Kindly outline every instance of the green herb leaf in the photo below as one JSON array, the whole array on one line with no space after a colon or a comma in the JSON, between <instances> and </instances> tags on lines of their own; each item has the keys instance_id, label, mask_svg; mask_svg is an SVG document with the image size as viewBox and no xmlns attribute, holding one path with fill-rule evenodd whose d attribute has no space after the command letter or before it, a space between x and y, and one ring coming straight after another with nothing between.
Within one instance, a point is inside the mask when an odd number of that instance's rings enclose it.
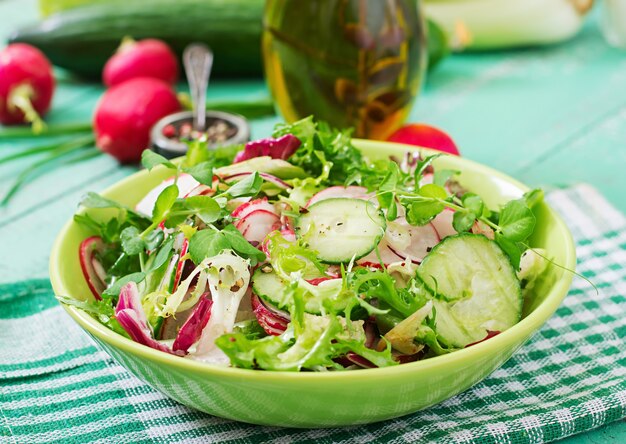
<instances>
[{"instance_id":1,"label":"green herb leaf","mask_svg":"<svg viewBox=\"0 0 626 444\"><path fill-rule=\"evenodd\" d=\"M96 193L92 192L89 192L85 195L84 195L80 203L80 205L86 208L110 208L127 209L127 207L115 201L103 197Z\"/></svg>"},{"instance_id":2,"label":"green herb leaf","mask_svg":"<svg viewBox=\"0 0 626 444\"><path fill-rule=\"evenodd\" d=\"M502 209L499 219L499 225L501 229L501 234L509 240L513 242L521 242L528 238L532 233L535 227L536 219L530 208L526 204L524 199L509 201Z\"/></svg>"},{"instance_id":3,"label":"green herb leaf","mask_svg":"<svg viewBox=\"0 0 626 444\"><path fill-rule=\"evenodd\" d=\"M172 251L174 242L174 238L170 237L163 245L159 250L155 257L153 262L149 268L145 273L150 273L160 268L169 259L171 251Z\"/></svg>"},{"instance_id":4,"label":"green herb leaf","mask_svg":"<svg viewBox=\"0 0 626 444\"><path fill-rule=\"evenodd\" d=\"M386 209L387 211L387 218L394 221L397 216L397 209L395 199L395 194L393 191L397 188L400 171L396 162L388 161L387 168L388 171L385 177L379 186L378 195L377 195L381 208Z\"/></svg>"},{"instance_id":5,"label":"green herb leaf","mask_svg":"<svg viewBox=\"0 0 626 444\"><path fill-rule=\"evenodd\" d=\"M408 205L408 210L405 216L410 225L425 225L442 211L445 209L445 205L437 201L415 201Z\"/></svg>"},{"instance_id":6,"label":"green herb leaf","mask_svg":"<svg viewBox=\"0 0 626 444\"><path fill-rule=\"evenodd\" d=\"M215 256L225 249L231 248L230 242L226 238L221 232L207 229L196 232L189 242L189 253L193 262L197 265L206 258Z\"/></svg>"},{"instance_id":7,"label":"green herb leaf","mask_svg":"<svg viewBox=\"0 0 626 444\"><path fill-rule=\"evenodd\" d=\"M464 207L471 213L477 216L482 216L484 209L484 205L483 201L481 197L475 194L471 193L466 193L462 198L462 202Z\"/></svg>"},{"instance_id":8,"label":"green herb leaf","mask_svg":"<svg viewBox=\"0 0 626 444\"><path fill-rule=\"evenodd\" d=\"M184 164L186 168L192 168L200 164L208 162L210 159L210 153L207 147L207 143L196 139L189 143L187 152L185 157Z\"/></svg>"},{"instance_id":9,"label":"green herb leaf","mask_svg":"<svg viewBox=\"0 0 626 444\"><path fill-rule=\"evenodd\" d=\"M443 187L453 176L459 174L460 172L455 170L443 169L438 169L434 171L433 183Z\"/></svg>"},{"instance_id":10,"label":"green herb leaf","mask_svg":"<svg viewBox=\"0 0 626 444\"><path fill-rule=\"evenodd\" d=\"M139 283L145 279L146 274L142 272L136 272L125 276L121 278L103 292L103 296L112 297L118 297L122 287L128 283L131 282Z\"/></svg>"},{"instance_id":11,"label":"green herb leaf","mask_svg":"<svg viewBox=\"0 0 626 444\"><path fill-rule=\"evenodd\" d=\"M495 236L495 241L510 259L511 263L515 270L519 270L521 256L522 252L518 245L502 235L496 231Z\"/></svg>"},{"instance_id":12,"label":"green herb leaf","mask_svg":"<svg viewBox=\"0 0 626 444\"><path fill-rule=\"evenodd\" d=\"M146 169L151 170L156 166L163 165L167 168L177 170L177 166L170 161L166 158L156 153L149 149L147 149L142 152L141 159L141 163Z\"/></svg>"},{"instance_id":13,"label":"green herb leaf","mask_svg":"<svg viewBox=\"0 0 626 444\"><path fill-rule=\"evenodd\" d=\"M419 188L418 193L422 196L427 197L444 200L448 197L446 190L441 186L434 184L427 184Z\"/></svg>"},{"instance_id":14,"label":"green herb leaf","mask_svg":"<svg viewBox=\"0 0 626 444\"><path fill-rule=\"evenodd\" d=\"M234 198L235 197L241 197L252 196L256 195L259 191L263 180L260 176L258 172L254 172L243 179L239 181L234 184L223 194L227 194Z\"/></svg>"},{"instance_id":15,"label":"green herb leaf","mask_svg":"<svg viewBox=\"0 0 626 444\"><path fill-rule=\"evenodd\" d=\"M157 228L148 233L144 240L146 249L152 251L159 247L163 241L165 237L164 232L159 228Z\"/></svg>"},{"instance_id":16,"label":"green herb leaf","mask_svg":"<svg viewBox=\"0 0 626 444\"><path fill-rule=\"evenodd\" d=\"M456 211L453 216L453 227L456 231L460 233L464 232L468 232L472 227L476 219L476 215L470 212Z\"/></svg>"},{"instance_id":17,"label":"green herb leaf","mask_svg":"<svg viewBox=\"0 0 626 444\"><path fill-rule=\"evenodd\" d=\"M243 257L251 260L251 265L253 266L267 258L265 254L257 248L253 246L248 242L234 225L230 224L222 230L223 235L227 238L229 243L236 252Z\"/></svg>"},{"instance_id":18,"label":"green herb leaf","mask_svg":"<svg viewBox=\"0 0 626 444\"><path fill-rule=\"evenodd\" d=\"M182 168L184 172L189 174L195 179L202 184L211 186L213 182L213 161L206 161L194 165L194 166Z\"/></svg>"},{"instance_id":19,"label":"green herb leaf","mask_svg":"<svg viewBox=\"0 0 626 444\"><path fill-rule=\"evenodd\" d=\"M217 202L210 196L199 195L186 198L184 201L185 207L195 212L200 218L204 222L208 224L217 220L221 214L221 208Z\"/></svg>"},{"instance_id":20,"label":"green herb leaf","mask_svg":"<svg viewBox=\"0 0 626 444\"><path fill-rule=\"evenodd\" d=\"M137 228L132 226L126 228L121 232L120 236L122 247L125 253L130 256L136 255L144 251L145 247L145 241L141 238L141 234Z\"/></svg>"},{"instance_id":21,"label":"green herb leaf","mask_svg":"<svg viewBox=\"0 0 626 444\"><path fill-rule=\"evenodd\" d=\"M525 200L528 207L532 209L537 205L541 203L544 199L544 194L543 190L539 189L533 189L533 190L526 192L523 196Z\"/></svg>"},{"instance_id":22,"label":"green herb leaf","mask_svg":"<svg viewBox=\"0 0 626 444\"><path fill-rule=\"evenodd\" d=\"M159 195L156 201L155 205L153 209L152 219L153 223L158 223L165 219L169 211L178 197L179 192L178 188L176 184L172 184L164 189Z\"/></svg>"}]
</instances>

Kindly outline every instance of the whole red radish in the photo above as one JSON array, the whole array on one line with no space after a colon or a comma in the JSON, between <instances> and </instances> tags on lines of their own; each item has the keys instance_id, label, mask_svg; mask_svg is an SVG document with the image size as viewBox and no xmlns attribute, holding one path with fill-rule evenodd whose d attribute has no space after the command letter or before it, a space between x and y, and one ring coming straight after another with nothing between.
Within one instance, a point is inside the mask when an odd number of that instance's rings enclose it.
<instances>
[{"instance_id":1,"label":"whole red radish","mask_svg":"<svg viewBox=\"0 0 626 444\"><path fill-rule=\"evenodd\" d=\"M395 131L388 139L388 141L424 147L433 149L458 156L460 153L456 145L451 137L440 129L424 124L408 124Z\"/></svg>"},{"instance_id":2,"label":"whole red radish","mask_svg":"<svg viewBox=\"0 0 626 444\"><path fill-rule=\"evenodd\" d=\"M111 155L123 163L131 163L140 161L142 151L149 146L151 128L160 118L180 110L180 106L175 93L169 85L161 80L147 77L141 77L126 81L107 90L97 105L94 117L94 130L96 138L96 145L103 151Z\"/></svg>"},{"instance_id":3,"label":"whole red radish","mask_svg":"<svg viewBox=\"0 0 626 444\"><path fill-rule=\"evenodd\" d=\"M169 84L174 84L178 78L179 67L176 56L166 43L157 39L148 39L137 41L130 39L124 39L118 50L105 64L103 72L103 81L106 86L111 87L127 80L139 77L150 77L160 79Z\"/></svg>"},{"instance_id":4,"label":"whole red radish","mask_svg":"<svg viewBox=\"0 0 626 444\"><path fill-rule=\"evenodd\" d=\"M27 44L17 43L6 46L0 53L0 123L7 125L28 123L32 123L34 132L38 132L45 127L41 117L49 110L55 86L55 82L52 71L52 66L46 57L36 48Z\"/></svg>"}]
</instances>

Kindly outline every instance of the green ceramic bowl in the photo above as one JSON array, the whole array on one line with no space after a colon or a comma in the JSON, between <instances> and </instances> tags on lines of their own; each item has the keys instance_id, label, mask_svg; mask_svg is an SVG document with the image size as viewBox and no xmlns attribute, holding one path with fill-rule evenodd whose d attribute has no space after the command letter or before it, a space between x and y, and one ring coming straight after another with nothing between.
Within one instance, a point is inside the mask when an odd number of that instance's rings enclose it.
<instances>
[{"instance_id":1,"label":"green ceramic bowl","mask_svg":"<svg viewBox=\"0 0 626 444\"><path fill-rule=\"evenodd\" d=\"M568 291L572 275L553 265L537 287L534 297L526 303L523 319L515 326L490 340L450 354L390 368L326 373L291 373L224 368L169 355L136 343L114 333L80 310L70 307L65 307L70 316L112 356L122 365L139 378L178 402L213 415L256 424L303 427L325 427L366 423L397 417L420 410L449 398L477 383L500 366L543 325L555 311ZM70 220L59 234L51 254L50 273L55 293L86 300L92 297L81 272L78 260L78 245L89 233ZM437 160L437 166L462 171L460 182L469 189L483 196L488 205L495 208L506 201L520 196L527 188L520 183L494 170L462 158L447 156ZM557 214L543 203L537 210L538 222L531 244L546 249L556 262L570 269L575 268L575 247L567 227ZM156 168L150 176L145 170L133 175L104 191L105 196L132 205L170 173ZM366 141L355 141L356 146L372 159L391 155L402 156L409 147L396 144Z\"/></svg>"}]
</instances>

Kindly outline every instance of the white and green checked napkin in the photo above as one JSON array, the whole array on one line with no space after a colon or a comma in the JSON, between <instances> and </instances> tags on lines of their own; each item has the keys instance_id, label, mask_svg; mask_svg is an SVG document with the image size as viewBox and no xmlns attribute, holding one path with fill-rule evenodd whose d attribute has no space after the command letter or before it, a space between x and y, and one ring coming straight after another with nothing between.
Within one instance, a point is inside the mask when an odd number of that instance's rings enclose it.
<instances>
[{"instance_id":1,"label":"white and green checked napkin","mask_svg":"<svg viewBox=\"0 0 626 444\"><path fill-rule=\"evenodd\" d=\"M599 294L577 277L569 294L553 318L501 368L473 388L432 408L395 420L358 427L311 430L302 430L254 426L214 417L191 410L167 398L134 377L93 344L57 304L47 281L33 281L0 286L0 443L69 442L84 443L93 441L122 443L151 442L316 442L363 442L524 443L547 442L594 428L626 416L626 219L590 187L582 186L550 193L549 201L564 217L577 240L579 261L578 270L598 286Z\"/></svg>"}]
</instances>

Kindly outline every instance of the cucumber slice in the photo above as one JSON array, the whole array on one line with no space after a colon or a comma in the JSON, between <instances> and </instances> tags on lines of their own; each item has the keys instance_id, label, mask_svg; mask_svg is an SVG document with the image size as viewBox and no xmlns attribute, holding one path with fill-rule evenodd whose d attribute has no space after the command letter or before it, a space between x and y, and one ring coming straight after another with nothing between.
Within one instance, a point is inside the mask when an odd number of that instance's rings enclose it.
<instances>
[{"instance_id":1,"label":"cucumber slice","mask_svg":"<svg viewBox=\"0 0 626 444\"><path fill-rule=\"evenodd\" d=\"M418 269L418 275L437 299L435 303L436 319L436 332L446 344L456 347L462 347L485 338L488 331L503 331L520 322L523 300L519 281L508 258L496 243L481 235L464 233L458 235L447 237L428 254Z\"/></svg>"},{"instance_id":2,"label":"cucumber slice","mask_svg":"<svg viewBox=\"0 0 626 444\"><path fill-rule=\"evenodd\" d=\"M302 294L305 311L312 314L320 314L324 305L325 300L331 302L332 306L339 311L344 310L347 305L348 300L341 293L342 283L342 279L331 279L315 285L310 284L305 281L300 281L299 288L305 290ZM293 300L285 290L288 284L274 272L266 273L257 268L251 279L253 292L262 299L271 304L277 308L288 311L291 305L293 305Z\"/></svg>"},{"instance_id":3,"label":"cucumber slice","mask_svg":"<svg viewBox=\"0 0 626 444\"><path fill-rule=\"evenodd\" d=\"M332 198L317 202L308 207L308 211L297 219L295 226L295 230L298 237L306 237L309 247L318 252L320 260L329 263L338 263L349 262L353 258L358 259L367 255L376 247L384 234L386 227L384 215L373 203L361 199L345 198Z\"/></svg>"}]
</instances>

